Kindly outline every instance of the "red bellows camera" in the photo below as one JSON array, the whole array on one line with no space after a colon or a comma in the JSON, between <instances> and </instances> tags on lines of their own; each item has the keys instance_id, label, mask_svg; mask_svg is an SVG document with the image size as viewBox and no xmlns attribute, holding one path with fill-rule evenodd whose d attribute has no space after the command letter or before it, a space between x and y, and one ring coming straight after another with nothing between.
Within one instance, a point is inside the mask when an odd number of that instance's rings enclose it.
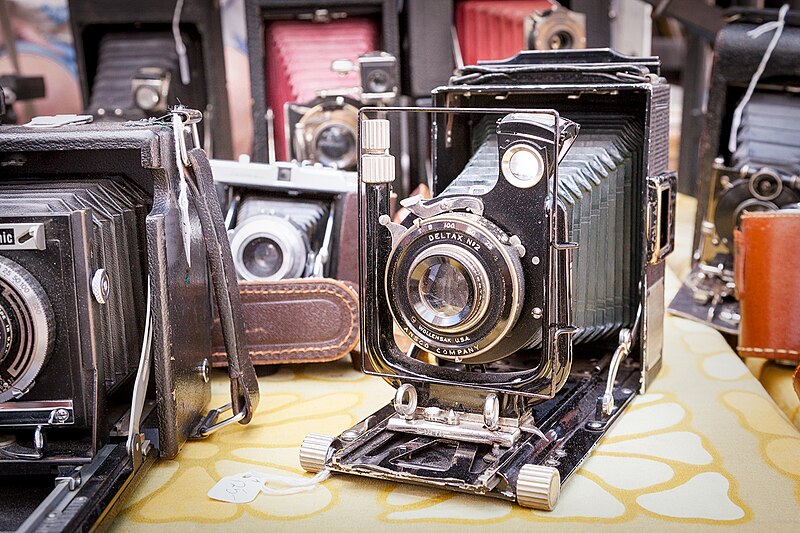
<instances>
[{"instance_id":1,"label":"red bellows camera","mask_svg":"<svg viewBox=\"0 0 800 533\"><path fill-rule=\"evenodd\" d=\"M317 24L296 20L271 22L265 27L266 68L270 90L267 95L268 103L274 114L274 133L276 156L278 160L287 160L287 132L285 128L285 104L293 102L307 102L313 100L322 91L332 91L344 93L351 89L358 90L361 86L360 74L358 68L347 72L337 72L332 69L332 62L339 60L348 60L358 65L358 58L368 52L378 49L380 40L377 22L366 18L348 18Z\"/></svg>"},{"instance_id":2,"label":"red bellows camera","mask_svg":"<svg viewBox=\"0 0 800 533\"><path fill-rule=\"evenodd\" d=\"M585 18L583 14L573 12L550 0L463 0L456 3L455 10L455 23L464 64L474 64L480 60L496 60L513 56L521 50L532 49L548 50L567 48L585 48L586 39Z\"/></svg>"}]
</instances>

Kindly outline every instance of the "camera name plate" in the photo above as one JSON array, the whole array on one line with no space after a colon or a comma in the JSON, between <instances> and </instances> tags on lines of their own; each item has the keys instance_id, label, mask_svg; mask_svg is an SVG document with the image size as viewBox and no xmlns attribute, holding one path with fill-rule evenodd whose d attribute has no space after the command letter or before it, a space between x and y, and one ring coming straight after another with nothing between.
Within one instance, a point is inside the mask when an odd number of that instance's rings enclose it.
<instances>
[{"instance_id":1,"label":"camera name plate","mask_svg":"<svg viewBox=\"0 0 800 533\"><path fill-rule=\"evenodd\" d=\"M43 223L2 223L0 226L0 250L46 250L45 228Z\"/></svg>"},{"instance_id":2,"label":"camera name plate","mask_svg":"<svg viewBox=\"0 0 800 533\"><path fill-rule=\"evenodd\" d=\"M70 425L75 423L75 418L72 400L58 400L56 401L44 401L10 402L0 403L0 427L17 426L55 426Z\"/></svg>"}]
</instances>

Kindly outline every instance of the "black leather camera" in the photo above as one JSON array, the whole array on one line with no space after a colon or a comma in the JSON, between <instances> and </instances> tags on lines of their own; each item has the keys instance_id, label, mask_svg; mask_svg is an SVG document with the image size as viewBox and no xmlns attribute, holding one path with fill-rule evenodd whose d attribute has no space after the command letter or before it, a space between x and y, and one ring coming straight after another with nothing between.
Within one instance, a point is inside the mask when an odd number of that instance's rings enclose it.
<instances>
[{"instance_id":1,"label":"black leather camera","mask_svg":"<svg viewBox=\"0 0 800 533\"><path fill-rule=\"evenodd\" d=\"M553 509L561 487L638 392L646 388L661 366L664 259L673 248L675 175L667 171L668 88L656 58L631 58L606 50L523 52L511 59L464 68L444 87L434 90L431 108L370 108L362 111L360 176L364 189L362 268L362 348L365 372L381 376L398 389L393 402L335 438L309 434L300 451L301 463L310 472L323 468L492 496L540 509ZM394 175L386 115L404 112L427 113L432 119L433 199L410 198L401 202L410 214L398 224L389 218L389 200Z\"/></svg>"},{"instance_id":2,"label":"black leather camera","mask_svg":"<svg viewBox=\"0 0 800 533\"><path fill-rule=\"evenodd\" d=\"M750 33L762 24L777 21L780 17L778 10L734 10L729 15L729 23L719 32L716 43L708 106L703 136L692 270L668 309L675 314L703 322L729 334L738 334L740 320L739 305L734 296L734 231L740 227L742 214L755 211L774 211L800 203L800 137L795 129L800 115L800 98L797 93L800 86L800 65L796 59L800 51L800 14L789 11L784 18L784 26L760 77L747 101L743 102L750 83L769 46L774 32L768 32L753 39Z\"/></svg>"},{"instance_id":3,"label":"black leather camera","mask_svg":"<svg viewBox=\"0 0 800 533\"><path fill-rule=\"evenodd\" d=\"M217 242L228 244L205 153L195 148L197 111L177 110L163 123L144 122L60 125L64 117L39 118L40 127L7 126L0 129L0 301L0 483L13 492L1 496L20 505L14 513L5 514L3 519L27 517L24 528L85 529L110 516L106 509L156 457L174 457L189 437L201 437L231 421L248 422L258 402L254 370L242 346L241 311L236 291L229 291L226 276L235 278L231 262ZM220 309L225 337L231 349L233 418L218 422L219 409L209 413L212 302ZM34 480L37 488L19 489L20 475ZM50 488L52 496L39 503Z\"/></svg>"},{"instance_id":4,"label":"black leather camera","mask_svg":"<svg viewBox=\"0 0 800 533\"><path fill-rule=\"evenodd\" d=\"M224 205L234 263L240 279L250 281L270 281L290 278L325 277L358 283L357 246L358 231L357 218L357 174L316 165L300 165L293 163L266 164L213 160L214 180L228 188Z\"/></svg>"}]
</instances>

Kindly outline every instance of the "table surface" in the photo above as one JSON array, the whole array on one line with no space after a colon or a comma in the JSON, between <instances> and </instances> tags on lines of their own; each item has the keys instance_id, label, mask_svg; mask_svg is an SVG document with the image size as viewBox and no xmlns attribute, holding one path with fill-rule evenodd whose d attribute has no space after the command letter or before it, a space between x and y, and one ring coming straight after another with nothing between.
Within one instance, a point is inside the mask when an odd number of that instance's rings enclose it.
<instances>
[{"instance_id":1,"label":"table surface","mask_svg":"<svg viewBox=\"0 0 800 533\"><path fill-rule=\"evenodd\" d=\"M252 470L308 478L299 466L298 447L307 432L335 435L390 401L394 390L381 379L357 374L347 360L329 364L285 366L272 376L260 378L261 403L250 426L225 429L206 440L187 443L177 460L158 462L131 497L113 527L119 531L149 531L152 527L188 530L219 529L242 531L275 527L282 531L399 530L406 532L428 530L464 532L467 528L484 529L495 524L505 531L528 530L540 523L551 529L583 528L587 522L600 529L732 526L752 530L797 528L800 521L800 434L746 366L715 330L687 320L667 315L665 326L664 366L647 393L637 398L579 471L566 482L556 510L549 513L529 510L498 500L338 474L308 492L286 496L260 495L250 504L228 504L209 499L206 493L220 477ZM671 298L688 266L691 243L691 201L679 199L678 249L668 261L667 298ZM224 404L227 387L223 373L216 373L213 380L214 404ZM763 370L756 362L750 365L759 372Z\"/></svg>"}]
</instances>

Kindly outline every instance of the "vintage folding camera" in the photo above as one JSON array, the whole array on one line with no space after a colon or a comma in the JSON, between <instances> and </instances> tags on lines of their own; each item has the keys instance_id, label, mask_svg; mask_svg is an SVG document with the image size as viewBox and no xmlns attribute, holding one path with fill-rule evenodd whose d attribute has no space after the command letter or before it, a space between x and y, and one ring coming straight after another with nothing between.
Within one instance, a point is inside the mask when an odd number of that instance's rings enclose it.
<instances>
[{"instance_id":1,"label":"vintage folding camera","mask_svg":"<svg viewBox=\"0 0 800 533\"><path fill-rule=\"evenodd\" d=\"M795 130L800 117L800 65L796 60L800 51L800 15L789 13L781 35L751 96L739 113L737 109L771 39L772 31L754 40L748 33L761 24L777 19L777 10L744 10L732 12L730 23L721 30L717 40L701 154L698 204L691 272L669 307L672 313L706 323L726 333L737 335L740 321L739 305L735 298L733 234L745 212L774 211L800 202L800 137Z\"/></svg>"},{"instance_id":2,"label":"vintage folding camera","mask_svg":"<svg viewBox=\"0 0 800 533\"><path fill-rule=\"evenodd\" d=\"M166 114L168 107L181 104L204 112L204 121L198 126L204 149L214 157L233 157L232 149L219 6L212 0L185 2L177 13L175 2L148 1L122 4L112 0L70 0L70 19L73 29L86 112L94 115L96 120L136 120L149 117L157 118Z\"/></svg>"},{"instance_id":3,"label":"vintage folding camera","mask_svg":"<svg viewBox=\"0 0 800 533\"><path fill-rule=\"evenodd\" d=\"M490 0L463 0L455 4L455 23L460 50L465 64L474 64L480 60L496 60L506 58L522 50L551 50L586 47L586 18L584 14L572 11L550 0L536 0L508 2L498 2Z\"/></svg>"},{"instance_id":4,"label":"vintage folding camera","mask_svg":"<svg viewBox=\"0 0 800 533\"><path fill-rule=\"evenodd\" d=\"M15 505L14 511L0 513L3 529L89 530L114 515L111 508L158 457L173 458L188 438L203 436L231 422L247 423L259 402L254 370L241 343L239 296L230 297L225 275L235 280L232 262L218 242L227 243L218 204L214 212L213 182L204 152L193 148L198 133L190 126L200 118L196 111L176 110L165 123L147 122L86 124L92 116L75 117L64 127L65 116L36 119L37 127L3 126L0 132L0 352L0 498ZM218 421L224 408L209 412L212 302L220 309L226 341L230 346L232 417Z\"/></svg>"},{"instance_id":5,"label":"vintage folding camera","mask_svg":"<svg viewBox=\"0 0 800 533\"><path fill-rule=\"evenodd\" d=\"M304 0L288 3L283 0L246 0L248 43L251 71L254 135L253 160L262 163L296 159L322 162L327 165L349 170L355 170L357 147L352 132L357 124L351 109L360 107L362 84L368 94L380 85L391 91L393 86L399 86L400 31L398 5L384 0L365 0L356 2L337 0ZM307 132L297 140L301 146L295 147L294 126L300 119L289 122L286 107L290 103L316 110L301 126ZM375 58L358 69L340 68L347 63L358 66L360 57L375 51L385 51L388 56ZM326 119L336 118L337 127L319 129L317 121ZM316 145L315 131L322 135L323 154ZM331 98L313 103L323 91ZM370 77L376 87L368 88ZM317 106L327 101L325 109Z\"/></svg>"},{"instance_id":6,"label":"vintage folding camera","mask_svg":"<svg viewBox=\"0 0 800 533\"><path fill-rule=\"evenodd\" d=\"M215 181L227 187L224 207L234 263L240 279L250 281L270 281L290 278L321 277L333 278L358 283L358 215L357 174L316 165L301 165L293 163L266 164L212 160Z\"/></svg>"},{"instance_id":7,"label":"vintage folding camera","mask_svg":"<svg viewBox=\"0 0 800 533\"><path fill-rule=\"evenodd\" d=\"M647 387L661 366L665 256L673 249L675 175L667 171L668 88L656 58L630 58L605 50L522 53L509 60L465 68L433 94L434 107L415 109L432 117L434 196L430 201L412 197L402 203L411 213L399 224L388 217L393 167L386 122L374 107L362 110L360 176L364 189L362 269L362 348L365 372L382 377L398 389L394 401L335 438L311 434L300 449L300 462L309 472L325 469L414 483L497 497L540 509L553 509L562 483L574 472L635 395ZM390 108L383 113L403 112L403 108Z\"/></svg>"}]
</instances>

